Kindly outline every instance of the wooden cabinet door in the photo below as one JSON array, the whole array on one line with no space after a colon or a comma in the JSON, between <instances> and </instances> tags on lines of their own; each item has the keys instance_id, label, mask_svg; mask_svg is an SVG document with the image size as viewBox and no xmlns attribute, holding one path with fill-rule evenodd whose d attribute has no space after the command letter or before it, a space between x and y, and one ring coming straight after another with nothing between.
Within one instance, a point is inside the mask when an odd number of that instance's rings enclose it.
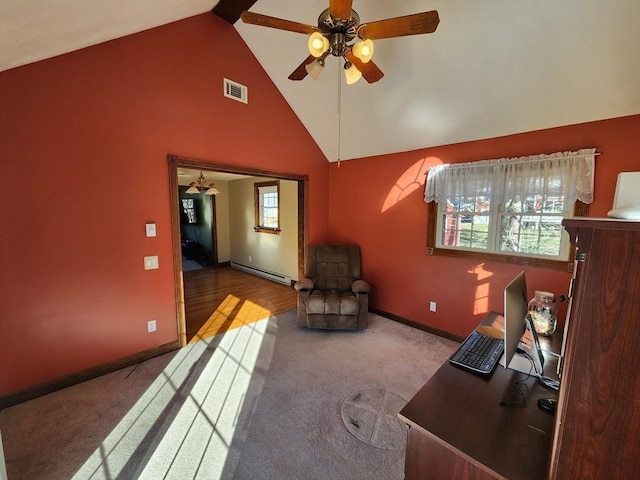
<instances>
[{"instance_id":1,"label":"wooden cabinet door","mask_svg":"<svg viewBox=\"0 0 640 480\"><path fill-rule=\"evenodd\" d=\"M577 253L583 260L576 263L574 288L558 408L555 423L549 479L621 479L634 478L640 470L640 320L640 224L606 222L586 221L583 225L566 226L572 237L577 238Z\"/></svg>"}]
</instances>

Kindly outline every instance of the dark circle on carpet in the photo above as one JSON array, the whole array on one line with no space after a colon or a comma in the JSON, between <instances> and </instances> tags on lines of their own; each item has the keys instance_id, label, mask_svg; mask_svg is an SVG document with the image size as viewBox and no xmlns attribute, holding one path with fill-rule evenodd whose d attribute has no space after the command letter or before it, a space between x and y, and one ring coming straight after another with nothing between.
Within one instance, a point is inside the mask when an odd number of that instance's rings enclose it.
<instances>
[{"instance_id":1,"label":"dark circle on carpet","mask_svg":"<svg viewBox=\"0 0 640 480\"><path fill-rule=\"evenodd\" d=\"M361 391L346 397L342 402L341 413L343 422L349 432L363 442L377 448L391 450L406 448L406 425L398 419L397 413L407 404L407 400L396 394L383 389L372 389Z\"/></svg>"}]
</instances>

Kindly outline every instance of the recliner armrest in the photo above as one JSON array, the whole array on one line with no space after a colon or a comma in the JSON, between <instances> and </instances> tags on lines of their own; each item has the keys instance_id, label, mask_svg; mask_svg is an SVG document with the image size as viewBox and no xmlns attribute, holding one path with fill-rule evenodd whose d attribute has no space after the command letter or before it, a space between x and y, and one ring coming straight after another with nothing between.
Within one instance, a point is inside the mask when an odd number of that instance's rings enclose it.
<instances>
[{"instance_id":1,"label":"recliner armrest","mask_svg":"<svg viewBox=\"0 0 640 480\"><path fill-rule=\"evenodd\" d=\"M365 294L369 293L370 289L370 285L365 281L361 280L355 280L352 284L352 291L357 294Z\"/></svg>"},{"instance_id":2,"label":"recliner armrest","mask_svg":"<svg viewBox=\"0 0 640 480\"><path fill-rule=\"evenodd\" d=\"M307 278L300 278L294 285L295 290L299 292L299 291L312 290L314 287L314 283L311 279Z\"/></svg>"}]
</instances>

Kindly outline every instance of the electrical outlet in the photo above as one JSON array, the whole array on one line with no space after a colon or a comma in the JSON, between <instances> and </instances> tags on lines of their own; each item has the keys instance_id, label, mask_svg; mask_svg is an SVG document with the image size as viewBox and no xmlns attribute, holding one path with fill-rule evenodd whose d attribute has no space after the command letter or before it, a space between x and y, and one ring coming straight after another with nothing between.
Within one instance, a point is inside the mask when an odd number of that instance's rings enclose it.
<instances>
[{"instance_id":1,"label":"electrical outlet","mask_svg":"<svg viewBox=\"0 0 640 480\"><path fill-rule=\"evenodd\" d=\"M436 302L432 301L430 301L429 308L431 312L436 312L437 306Z\"/></svg>"},{"instance_id":2,"label":"electrical outlet","mask_svg":"<svg viewBox=\"0 0 640 480\"><path fill-rule=\"evenodd\" d=\"M250 256L252 255L248 256L248 261L251 262L252 262L252 256Z\"/></svg>"},{"instance_id":3,"label":"electrical outlet","mask_svg":"<svg viewBox=\"0 0 640 480\"><path fill-rule=\"evenodd\" d=\"M147 323L147 329L148 333L155 332L156 330L156 320L149 320Z\"/></svg>"}]
</instances>

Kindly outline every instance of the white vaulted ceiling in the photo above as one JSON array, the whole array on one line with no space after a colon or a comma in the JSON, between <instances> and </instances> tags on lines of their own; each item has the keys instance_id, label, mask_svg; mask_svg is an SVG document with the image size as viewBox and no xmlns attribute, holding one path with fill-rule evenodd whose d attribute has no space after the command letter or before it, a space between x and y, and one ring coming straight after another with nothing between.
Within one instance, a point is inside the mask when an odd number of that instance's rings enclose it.
<instances>
[{"instance_id":1,"label":"white vaulted ceiling","mask_svg":"<svg viewBox=\"0 0 640 480\"><path fill-rule=\"evenodd\" d=\"M341 78L341 63L334 57L327 58L326 67L318 80L289 81L287 77L307 56L305 35L236 22L236 29L330 161L358 158L499 136L640 113L640 0L353 0L353 8L364 22L437 9L441 20L437 30L432 34L376 40L373 60L386 75L377 83L369 84L363 79L348 87ZM0 70L5 70L212 10L217 0L0 0ZM251 11L316 26L319 13L328 6L328 0L257 0Z\"/></svg>"}]
</instances>

